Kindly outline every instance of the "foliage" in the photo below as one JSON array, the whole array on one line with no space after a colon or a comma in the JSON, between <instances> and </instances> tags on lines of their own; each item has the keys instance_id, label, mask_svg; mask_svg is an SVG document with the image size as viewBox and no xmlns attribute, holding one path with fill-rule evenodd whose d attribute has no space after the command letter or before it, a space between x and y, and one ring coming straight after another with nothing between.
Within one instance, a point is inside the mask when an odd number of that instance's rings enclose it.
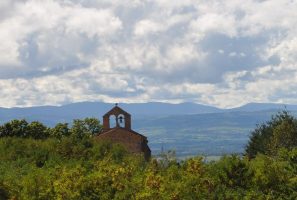
<instances>
[{"instance_id":1,"label":"foliage","mask_svg":"<svg viewBox=\"0 0 297 200\"><path fill-rule=\"evenodd\" d=\"M37 121L35 121L31 122L26 128L26 131L29 137L31 137L35 139L44 139L48 137L49 137L49 131L47 127L41 123Z\"/></svg>"},{"instance_id":2,"label":"foliage","mask_svg":"<svg viewBox=\"0 0 297 200\"><path fill-rule=\"evenodd\" d=\"M70 131L68 125L68 123L59 123L57 124L56 125L56 126L50 129L50 135L53 137L61 139L62 137L66 137L70 135Z\"/></svg>"},{"instance_id":3,"label":"foliage","mask_svg":"<svg viewBox=\"0 0 297 200\"><path fill-rule=\"evenodd\" d=\"M53 199L69 200L73 199L92 200L126 199L145 200L165 199L172 200L213 199L297 199L297 150L295 140L296 120L285 113L281 113L266 124L261 125L254 132L255 138L249 143L254 159L237 155L226 155L217 161L207 162L200 156L189 158L181 161L176 159L174 150L164 153L157 159L152 159L148 162L140 155L127 153L121 145L98 141L94 136L101 127L98 120L75 120L71 127L61 123L52 128L46 127L37 121L29 123L24 120L14 120L0 127L0 199L15 199L24 200L38 199L42 200Z\"/></svg>"},{"instance_id":4,"label":"foliage","mask_svg":"<svg viewBox=\"0 0 297 200\"><path fill-rule=\"evenodd\" d=\"M0 126L0 136L3 137L11 136L22 137L26 137L28 136L28 132L27 127L28 127L28 123L27 121L23 119L24 120L13 120L9 122L4 124L5 125Z\"/></svg>"},{"instance_id":5,"label":"foliage","mask_svg":"<svg viewBox=\"0 0 297 200\"><path fill-rule=\"evenodd\" d=\"M288 120L286 120L281 123L282 124L277 125L273 131L273 133L270 143L269 150L270 148L270 153L274 155L277 153L278 149L283 148L292 149L293 147L297 147L297 124L296 120L292 119Z\"/></svg>"},{"instance_id":6,"label":"foliage","mask_svg":"<svg viewBox=\"0 0 297 200\"><path fill-rule=\"evenodd\" d=\"M51 138L40 140L29 138L6 137L0 139L0 199L135 199L297 199L297 148L279 150L276 157L270 157L261 153L251 160L236 155L224 156L219 161L205 162L203 157L195 157L182 161L173 160L165 161L153 159L147 163L142 156L128 154L121 146L108 143L102 143L90 138L79 140L73 137Z\"/></svg>"},{"instance_id":7,"label":"foliage","mask_svg":"<svg viewBox=\"0 0 297 200\"><path fill-rule=\"evenodd\" d=\"M258 126L251 134L250 139L246 147L246 154L249 158L253 158L259 153L269 155L276 155L277 151L282 147L287 148L292 148L297 147L297 120L286 111L282 111L276 115L271 118L271 120Z\"/></svg>"},{"instance_id":8,"label":"foliage","mask_svg":"<svg viewBox=\"0 0 297 200\"><path fill-rule=\"evenodd\" d=\"M65 137L71 135L77 139L81 139L85 137L89 137L93 136L97 134L101 131L101 127L99 119L94 118L86 118L84 119L77 119L73 120L73 123L71 128L68 127L68 123L58 123L54 128L47 127L40 122L36 121L29 123L24 119L20 120L13 120L4 124L0 128L0 137L19 137L24 138L45 139L51 137L62 139L60 138Z\"/></svg>"},{"instance_id":9,"label":"foliage","mask_svg":"<svg viewBox=\"0 0 297 200\"><path fill-rule=\"evenodd\" d=\"M84 137L90 137L94 135L99 133L101 129L100 121L94 118L86 118L83 120L77 119L73 120L73 124L71 129L70 130L71 134L75 137L81 139Z\"/></svg>"}]
</instances>

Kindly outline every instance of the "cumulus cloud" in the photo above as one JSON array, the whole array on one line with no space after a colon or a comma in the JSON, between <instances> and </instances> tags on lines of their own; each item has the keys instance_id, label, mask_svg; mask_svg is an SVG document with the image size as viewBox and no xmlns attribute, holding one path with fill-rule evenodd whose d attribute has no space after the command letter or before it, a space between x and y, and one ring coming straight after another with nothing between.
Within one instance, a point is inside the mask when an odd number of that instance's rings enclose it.
<instances>
[{"instance_id":1,"label":"cumulus cloud","mask_svg":"<svg viewBox=\"0 0 297 200\"><path fill-rule=\"evenodd\" d=\"M242 2L234 0L223 1L219 0L204 1L188 0L181 1L177 0L105 0L15 0L0 2L0 106L24 106L54 104L62 104L78 101L137 102L158 101L177 102L190 101L222 107L232 107L251 102L266 102L297 103L296 98L297 64L297 2L289 0L275 0L267 1L249 0Z\"/></svg>"}]
</instances>

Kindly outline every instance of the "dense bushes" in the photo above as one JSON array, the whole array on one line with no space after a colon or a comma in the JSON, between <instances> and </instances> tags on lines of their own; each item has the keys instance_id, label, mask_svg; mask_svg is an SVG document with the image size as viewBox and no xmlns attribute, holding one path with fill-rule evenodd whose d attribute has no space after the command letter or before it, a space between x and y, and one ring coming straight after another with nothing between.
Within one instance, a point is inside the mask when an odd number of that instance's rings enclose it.
<instances>
[{"instance_id":1,"label":"dense bushes","mask_svg":"<svg viewBox=\"0 0 297 200\"><path fill-rule=\"evenodd\" d=\"M143 157L129 154L120 146L107 143L101 143L91 138L78 139L70 137L65 137L61 139L51 138L40 140L25 138L6 137L0 139L0 199L112 199L293 199L297 198L297 149L281 149L274 158L261 154L251 160L234 155L226 156L215 162L204 162L203 157L195 157L179 162L171 158L169 162L163 162L153 159L149 162L144 161Z\"/></svg>"},{"instance_id":2,"label":"dense bushes","mask_svg":"<svg viewBox=\"0 0 297 200\"><path fill-rule=\"evenodd\" d=\"M182 200L201 199L297 199L297 164L296 131L296 120L285 112L279 114L267 123L260 126L254 131L247 147L247 158L236 155L227 155L216 161L206 163L202 157L195 157L181 161L176 160L174 152L162 155L160 159L152 159L147 163L141 155L129 155L122 146L105 142L100 142L91 136L97 133L100 128L99 122L93 119L83 120L75 120L72 127L68 128L68 124L58 124L52 128L46 127L38 122L29 123L24 120L14 120L0 127L0 185L0 199L42 199L46 200L51 199L71 200L82 199L124 199L151 200L160 199Z\"/></svg>"},{"instance_id":3,"label":"dense bushes","mask_svg":"<svg viewBox=\"0 0 297 200\"><path fill-rule=\"evenodd\" d=\"M58 123L54 128L47 127L38 121L34 121L30 123L23 119L21 120L13 120L4 124L0 128L0 137L19 137L24 138L45 139L51 137L59 138L71 136L81 139L84 137L89 137L97 134L101 131L101 126L99 120L95 118L86 118L82 120L78 119L73 120L72 127L68 127L68 123Z\"/></svg>"}]
</instances>

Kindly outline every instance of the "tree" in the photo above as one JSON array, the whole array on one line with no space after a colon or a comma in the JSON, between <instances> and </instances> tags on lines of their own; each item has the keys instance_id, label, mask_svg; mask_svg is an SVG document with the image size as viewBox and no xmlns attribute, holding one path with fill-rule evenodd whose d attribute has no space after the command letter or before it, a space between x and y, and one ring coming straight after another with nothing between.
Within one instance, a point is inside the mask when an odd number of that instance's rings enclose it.
<instances>
[{"instance_id":1,"label":"tree","mask_svg":"<svg viewBox=\"0 0 297 200\"><path fill-rule=\"evenodd\" d=\"M26 120L22 119L23 120L13 120L9 122L8 122L1 126L0 131L0 137L5 137L9 136L14 137L27 137L28 135L28 131L27 126L28 128L28 123Z\"/></svg>"},{"instance_id":2,"label":"tree","mask_svg":"<svg viewBox=\"0 0 297 200\"><path fill-rule=\"evenodd\" d=\"M275 128L273 131L273 135L270 141L270 147L269 145L270 152L271 154L276 155L278 151L278 149L282 148L291 149L294 147L297 147L297 124L295 120L291 119L290 120L286 120L277 126Z\"/></svg>"},{"instance_id":3,"label":"tree","mask_svg":"<svg viewBox=\"0 0 297 200\"><path fill-rule=\"evenodd\" d=\"M98 119L94 118L85 118L84 121L86 128L88 131L89 132L93 135L98 134L100 131L102 127L100 124L100 121Z\"/></svg>"},{"instance_id":4,"label":"tree","mask_svg":"<svg viewBox=\"0 0 297 200\"><path fill-rule=\"evenodd\" d=\"M253 174L249 169L248 164L245 160L236 155L233 155L229 156L224 156L221 160L216 163L218 164L217 168L220 169L218 175L220 181L219 183L223 185L225 185L232 188L240 187L245 189L249 186L249 182Z\"/></svg>"},{"instance_id":5,"label":"tree","mask_svg":"<svg viewBox=\"0 0 297 200\"><path fill-rule=\"evenodd\" d=\"M82 138L86 136L92 136L99 133L101 129L100 121L98 119L94 118L86 118L82 120L78 119L73 120L73 124L71 130L70 130L72 135L78 138Z\"/></svg>"},{"instance_id":6,"label":"tree","mask_svg":"<svg viewBox=\"0 0 297 200\"><path fill-rule=\"evenodd\" d=\"M34 121L30 123L27 127L27 131L28 137L31 137L35 139L44 139L48 137L49 136L49 132L48 128L41 123L37 121Z\"/></svg>"},{"instance_id":7,"label":"tree","mask_svg":"<svg viewBox=\"0 0 297 200\"><path fill-rule=\"evenodd\" d=\"M54 128L50 129L50 135L53 137L61 139L63 137L69 136L70 135L70 131L68 125L68 123L58 123Z\"/></svg>"},{"instance_id":8,"label":"tree","mask_svg":"<svg viewBox=\"0 0 297 200\"><path fill-rule=\"evenodd\" d=\"M259 153L270 155L274 154L280 147L289 148L293 147L297 145L297 120L286 111L283 111L272 117L271 120L258 126L251 134L250 139L246 147L245 153L249 158L253 158Z\"/></svg>"}]
</instances>

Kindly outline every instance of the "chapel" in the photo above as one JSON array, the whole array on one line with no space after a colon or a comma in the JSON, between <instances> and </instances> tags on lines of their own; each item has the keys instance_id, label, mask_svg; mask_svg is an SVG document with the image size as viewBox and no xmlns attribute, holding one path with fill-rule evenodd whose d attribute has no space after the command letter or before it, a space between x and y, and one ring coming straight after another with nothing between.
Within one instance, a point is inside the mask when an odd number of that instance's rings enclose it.
<instances>
[{"instance_id":1,"label":"chapel","mask_svg":"<svg viewBox=\"0 0 297 200\"><path fill-rule=\"evenodd\" d=\"M103 116L103 128L101 132L97 137L101 140L105 140L121 144L125 147L128 152L133 153L139 154L143 154L145 159L148 160L151 155L151 151L148 145L148 141L146 137L142 134L138 133L131 128L131 115L125 111L116 104L114 107Z\"/></svg>"}]
</instances>

